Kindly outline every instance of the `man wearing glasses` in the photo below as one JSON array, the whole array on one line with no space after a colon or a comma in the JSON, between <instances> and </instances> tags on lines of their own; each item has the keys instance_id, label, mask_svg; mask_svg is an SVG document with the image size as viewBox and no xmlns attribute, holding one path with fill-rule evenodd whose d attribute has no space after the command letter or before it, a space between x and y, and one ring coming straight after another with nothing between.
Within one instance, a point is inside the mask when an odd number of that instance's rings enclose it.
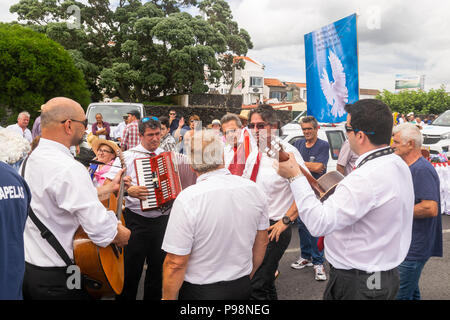
<instances>
[{"instance_id":1,"label":"man wearing glasses","mask_svg":"<svg viewBox=\"0 0 450 320\"><path fill-rule=\"evenodd\" d=\"M340 182L335 191L328 199L321 203L317 198L292 157L287 161L279 164L278 174L288 179L298 207L299 215L313 236L325 236L325 255L330 265L330 278L324 293L324 299L343 300L395 299L399 286L399 274L397 268L407 255L411 241L413 216L414 192L411 174L407 165L389 146L393 127L393 118L390 108L381 101L373 99L364 99L345 107L348 114L346 128L351 149L360 156L356 162L356 169Z\"/></svg>"},{"instance_id":2,"label":"man wearing glasses","mask_svg":"<svg viewBox=\"0 0 450 320\"><path fill-rule=\"evenodd\" d=\"M294 200L294 197L289 187L288 181L279 176L273 166L276 160L261 152L270 143L273 136L277 136L280 125L274 109L269 105L261 105L257 108L252 110L249 118L251 122L247 125L257 142L258 148L254 148L248 157L242 177L250 179L257 183L264 190L268 203L268 214L270 225L269 230L269 242L263 262L252 279L252 293L251 298L255 300L276 300L278 298L274 281L279 262L288 246L291 239L291 230L290 225L297 217L297 211ZM300 154L296 148L289 144L283 142L283 147L286 151L294 153L297 165L302 165L307 170Z\"/></svg>"},{"instance_id":3,"label":"man wearing glasses","mask_svg":"<svg viewBox=\"0 0 450 320\"><path fill-rule=\"evenodd\" d=\"M90 299L84 288L71 290L66 286L68 261L73 259L73 236L78 228L82 227L97 246L105 247L112 243L122 247L126 245L130 236L130 230L121 225L113 212L107 210L99 200L95 188L85 167L74 159L68 148L80 144L87 125L87 120L82 107L73 100L66 98L54 98L47 102L45 110L41 115L42 135L39 144L22 166L21 172L30 188L32 196L30 218L26 221L24 236L26 265L23 286L24 299ZM117 190L122 170L112 179ZM63 250L59 251L51 243L51 239L55 239ZM44 232L38 227L41 223L49 230ZM49 231L54 235L48 237Z\"/></svg>"}]
</instances>

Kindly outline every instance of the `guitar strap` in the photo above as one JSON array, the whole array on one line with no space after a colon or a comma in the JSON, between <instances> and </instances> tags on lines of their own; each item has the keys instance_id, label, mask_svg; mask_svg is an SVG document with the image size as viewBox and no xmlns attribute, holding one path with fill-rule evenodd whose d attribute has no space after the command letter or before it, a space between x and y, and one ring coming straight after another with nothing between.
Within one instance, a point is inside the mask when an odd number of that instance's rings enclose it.
<instances>
[{"instance_id":1,"label":"guitar strap","mask_svg":"<svg viewBox=\"0 0 450 320\"><path fill-rule=\"evenodd\" d=\"M30 205L29 208L28 215L39 230L42 238L46 240L53 248L67 265L68 266L75 264L70 258L65 250L54 235L38 218L35 214ZM23 163L21 172L21 176L25 179L24 175L25 173L25 169L29 156L28 156Z\"/></svg>"}]
</instances>

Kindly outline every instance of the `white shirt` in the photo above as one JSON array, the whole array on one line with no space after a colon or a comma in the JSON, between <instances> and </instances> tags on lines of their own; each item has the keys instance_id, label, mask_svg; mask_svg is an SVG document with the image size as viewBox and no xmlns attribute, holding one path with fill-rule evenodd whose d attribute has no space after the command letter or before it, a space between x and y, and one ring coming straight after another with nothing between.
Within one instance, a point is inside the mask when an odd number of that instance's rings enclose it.
<instances>
[{"instance_id":1,"label":"white shirt","mask_svg":"<svg viewBox=\"0 0 450 320\"><path fill-rule=\"evenodd\" d=\"M123 154L124 160L126 167L126 175L131 177L133 186L138 185L134 161L135 159L146 158L150 157L151 152L146 149L140 144L135 147L124 152ZM127 196L125 199L125 204L126 208L127 208L135 213L148 218L156 218L161 216L162 214L160 210L142 211L140 199ZM121 165L119 157L117 157L113 164L111 168L103 177L113 180L116 175L120 169ZM153 153L157 155L165 151L158 147ZM164 214L164 215L168 215L169 211Z\"/></svg>"},{"instance_id":2,"label":"white shirt","mask_svg":"<svg viewBox=\"0 0 450 320\"><path fill-rule=\"evenodd\" d=\"M335 191L322 205L316 197L304 176L291 182L291 189L295 196L300 218L313 236L325 236L325 252L326 258L336 269L357 269L369 272L386 271L395 268L404 260L410 247L412 228L414 200L414 193L411 173L405 162L398 155L390 154L369 161L350 173L345 179L340 182ZM359 156L356 166L364 159L375 150Z\"/></svg>"},{"instance_id":3,"label":"white shirt","mask_svg":"<svg viewBox=\"0 0 450 320\"><path fill-rule=\"evenodd\" d=\"M27 128L24 130L16 123L17 124L10 125L5 128L13 131L16 132L26 139L31 143L32 141L33 140L31 131Z\"/></svg>"},{"instance_id":4,"label":"white shirt","mask_svg":"<svg viewBox=\"0 0 450 320\"><path fill-rule=\"evenodd\" d=\"M73 237L80 224L93 242L99 246L105 247L111 243L117 234L117 219L114 212L107 210L98 199L97 192L93 185L88 172L82 164L76 161L65 146L54 141L41 138L38 146L30 156L25 169L25 179L29 186L32 194L31 207L38 218L56 237L69 256L73 260ZM45 267L65 266L64 262L46 240L42 238L40 232L30 218L26 222L24 235L25 249L25 260L33 265Z\"/></svg>"},{"instance_id":5,"label":"white shirt","mask_svg":"<svg viewBox=\"0 0 450 320\"><path fill-rule=\"evenodd\" d=\"M116 129L114 130L113 135L114 138L121 138L122 140L123 134L123 133L126 127L126 123L124 121L120 123L119 123Z\"/></svg>"},{"instance_id":6,"label":"white shirt","mask_svg":"<svg viewBox=\"0 0 450 320\"><path fill-rule=\"evenodd\" d=\"M277 221L281 219L287 212L294 201L294 197L290 189L288 181L278 175L276 169L274 169L273 165L276 160L269 157L264 153L261 158L260 166L256 180L256 183L264 190L268 204L268 213L270 220ZM242 177L249 179L250 180L254 164L255 164L258 152L257 148L254 148L248 157ZM306 169L303 159L298 150L293 146L287 143L283 143L283 149L289 153L294 153L297 163Z\"/></svg>"},{"instance_id":7,"label":"white shirt","mask_svg":"<svg viewBox=\"0 0 450 320\"><path fill-rule=\"evenodd\" d=\"M222 281L231 281L250 274L252 269L252 252L257 230L266 230L269 226L265 196L262 190L252 181L233 175L226 169L221 169L200 175L196 184L182 191L175 201L171 213L163 242L162 249L170 253L183 256L190 254L184 281L195 284L207 284Z\"/></svg>"}]
</instances>

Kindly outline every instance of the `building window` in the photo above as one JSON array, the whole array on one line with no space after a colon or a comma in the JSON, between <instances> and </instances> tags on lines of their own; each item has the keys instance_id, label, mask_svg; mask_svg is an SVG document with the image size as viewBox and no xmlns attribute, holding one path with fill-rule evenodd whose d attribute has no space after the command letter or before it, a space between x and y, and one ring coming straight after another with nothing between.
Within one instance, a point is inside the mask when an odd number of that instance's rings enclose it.
<instances>
[{"instance_id":1,"label":"building window","mask_svg":"<svg viewBox=\"0 0 450 320\"><path fill-rule=\"evenodd\" d=\"M280 102L282 99L282 93L280 92L270 92L270 99L275 99L275 98L279 100Z\"/></svg>"},{"instance_id":2,"label":"building window","mask_svg":"<svg viewBox=\"0 0 450 320\"><path fill-rule=\"evenodd\" d=\"M263 78L261 77L250 77L250 87L263 87Z\"/></svg>"}]
</instances>

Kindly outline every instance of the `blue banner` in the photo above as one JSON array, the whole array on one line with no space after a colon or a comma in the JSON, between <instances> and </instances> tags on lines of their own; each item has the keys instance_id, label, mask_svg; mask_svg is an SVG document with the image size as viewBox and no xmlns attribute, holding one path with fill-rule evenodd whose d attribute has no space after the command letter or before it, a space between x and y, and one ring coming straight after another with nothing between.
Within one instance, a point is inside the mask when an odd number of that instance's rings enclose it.
<instances>
[{"instance_id":1,"label":"blue banner","mask_svg":"<svg viewBox=\"0 0 450 320\"><path fill-rule=\"evenodd\" d=\"M307 87L307 114L315 117L319 122L332 123L336 123L346 121L347 114L344 109L345 105L356 102L359 98L358 59L357 32L357 27L356 14L349 16L304 36L305 44L306 77Z\"/></svg>"}]
</instances>

